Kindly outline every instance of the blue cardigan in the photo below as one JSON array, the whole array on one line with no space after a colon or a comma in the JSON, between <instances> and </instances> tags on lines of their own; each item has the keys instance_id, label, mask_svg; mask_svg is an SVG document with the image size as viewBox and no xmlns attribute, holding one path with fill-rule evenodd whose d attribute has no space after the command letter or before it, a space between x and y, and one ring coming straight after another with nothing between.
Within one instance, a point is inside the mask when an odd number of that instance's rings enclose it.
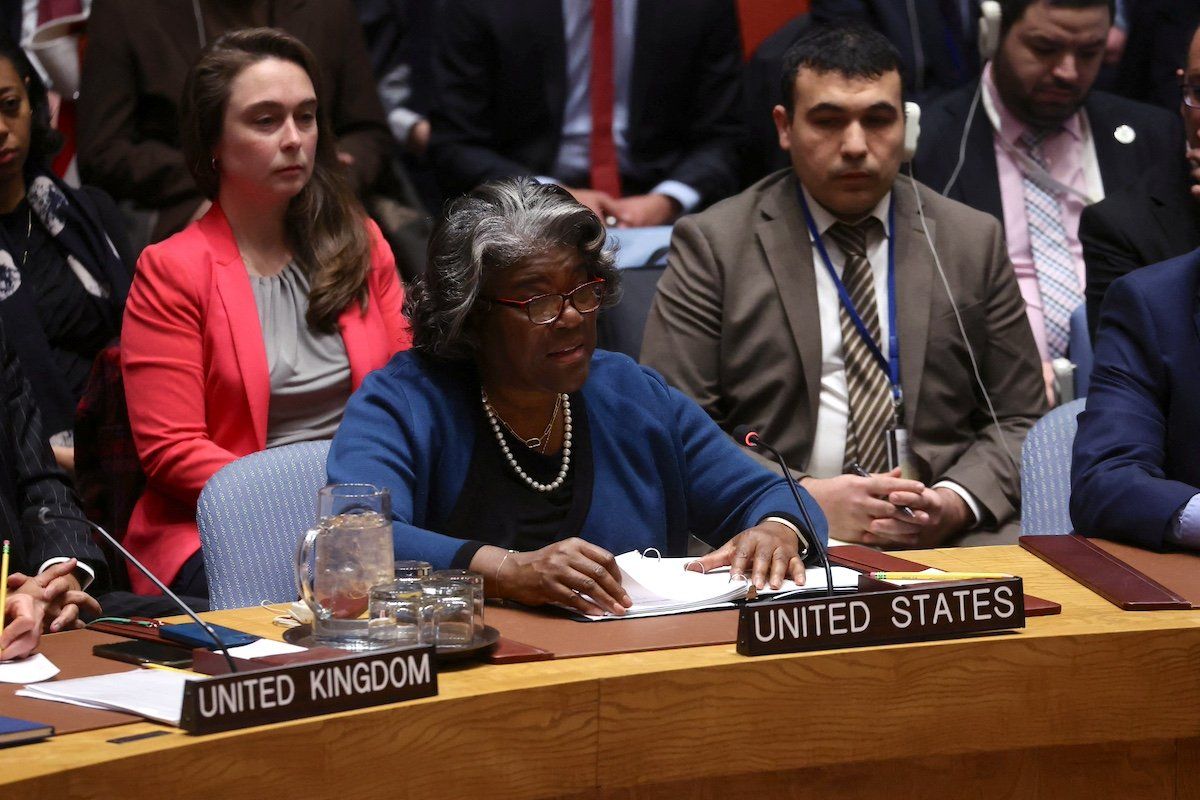
<instances>
[{"instance_id":1,"label":"blue cardigan","mask_svg":"<svg viewBox=\"0 0 1200 800\"><path fill-rule=\"evenodd\" d=\"M660 375L619 354L596 350L583 391L590 427L594 480L592 500L581 537L616 554L655 546L666 555L685 555L689 532L717 546L771 514L798 520L796 504L784 480L752 460L692 401L668 386ZM398 354L383 368L371 373L352 397L330 451L327 467L330 482L365 482L388 488L392 497L396 558L427 560L436 568L447 568L464 541L439 533L461 495L475 444L479 389L473 368L442 364L410 351ZM825 518L814 500L801 490L821 540L828 539Z\"/></svg>"}]
</instances>

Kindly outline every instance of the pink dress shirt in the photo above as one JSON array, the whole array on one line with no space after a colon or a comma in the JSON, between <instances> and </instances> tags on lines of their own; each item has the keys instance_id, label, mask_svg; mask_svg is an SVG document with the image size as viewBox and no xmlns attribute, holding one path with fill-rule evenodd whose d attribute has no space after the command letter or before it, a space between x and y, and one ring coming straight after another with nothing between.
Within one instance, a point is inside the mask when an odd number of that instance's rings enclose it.
<instances>
[{"instance_id":1,"label":"pink dress shirt","mask_svg":"<svg viewBox=\"0 0 1200 800\"><path fill-rule=\"evenodd\" d=\"M1000 143L1000 138L1022 150L1019 140L1029 127L1013 116L1001 101L992 77L992 67L989 63L984 71L985 107L993 122L998 122L998 133L994 147L1000 186L1008 251L1026 304L1032 330L1042 361L1049 361L1040 289L1032 255L1025 207L1024 178L1021 166ZM1041 147L1051 177L1096 201L1102 199L1103 191L1089 128L1083 110L1065 121L1062 131L1047 138ZM1062 197L1062 219L1080 287L1080 302L1085 282L1085 268L1078 233L1080 216L1086 204L1082 198L1072 194ZM1094 169L1088 169L1089 159Z\"/></svg>"}]
</instances>

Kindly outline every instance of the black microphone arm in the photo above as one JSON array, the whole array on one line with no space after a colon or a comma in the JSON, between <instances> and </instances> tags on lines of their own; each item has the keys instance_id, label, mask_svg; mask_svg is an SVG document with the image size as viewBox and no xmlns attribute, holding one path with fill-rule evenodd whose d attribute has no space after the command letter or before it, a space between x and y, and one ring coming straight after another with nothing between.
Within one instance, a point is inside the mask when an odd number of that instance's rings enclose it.
<instances>
[{"instance_id":1,"label":"black microphone arm","mask_svg":"<svg viewBox=\"0 0 1200 800\"><path fill-rule=\"evenodd\" d=\"M204 621L185 603L109 533L103 528L85 517L56 512L46 506L28 508L26 516L32 516L33 521L41 525L46 525L51 518L82 523L96 531L166 595L172 599L187 615L201 627L217 645L217 651L223 654L231 671L236 673L238 670L228 651L228 646L220 638L214 629Z\"/></svg>"},{"instance_id":2,"label":"black microphone arm","mask_svg":"<svg viewBox=\"0 0 1200 800\"><path fill-rule=\"evenodd\" d=\"M776 448L764 441L750 425L740 425L733 432L734 439L752 449L762 448L772 454L782 470L783 475L791 491L807 529L807 534L822 563L827 581L826 594L832 598L834 594L834 586L831 567L827 549L821 540L804 503L798 485L790 471L783 456Z\"/></svg>"}]
</instances>

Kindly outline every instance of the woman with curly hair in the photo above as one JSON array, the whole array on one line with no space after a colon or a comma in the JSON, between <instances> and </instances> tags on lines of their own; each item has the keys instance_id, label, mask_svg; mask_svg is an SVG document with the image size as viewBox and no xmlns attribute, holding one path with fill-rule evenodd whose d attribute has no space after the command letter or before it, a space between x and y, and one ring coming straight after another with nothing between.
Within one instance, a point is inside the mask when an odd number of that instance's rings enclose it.
<instances>
[{"instance_id":1,"label":"woman with curly hair","mask_svg":"<svg viewBox=\"0 0 1200 800\"><path fill-rule=\"evenodd\" d=\"M728 565L761 586L789 577L803 582L805 541L825 534L823 517L810 497L806 502L819 531L804 531L787 484L743 453L692 400L666 385L661 376L622 355L596 350L596 312L616 299L619 280L600 220L561 188L524 179L486 184L453 203L433 232L425 276L412 287L407 309L414 331L414 347L368 378L351 402L329 453L328 472L332 482L369 482L392 491L396 556L428 560L436 567L468 568L483 575L488 594L529 604L558 603L588 614L622 614L630 604L612 554L653 547L665 555L685 555L690 532L719 548L700 562L704 568Z\"/></svg>"}]
</instances>

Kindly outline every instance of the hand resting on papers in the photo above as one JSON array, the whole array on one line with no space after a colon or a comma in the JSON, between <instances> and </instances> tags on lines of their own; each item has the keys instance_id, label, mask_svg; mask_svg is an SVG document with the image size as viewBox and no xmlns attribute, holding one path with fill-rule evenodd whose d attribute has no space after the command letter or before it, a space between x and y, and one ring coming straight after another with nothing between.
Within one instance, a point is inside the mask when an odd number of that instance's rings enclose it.
<instances>
[{"instance_id":1,"label":"hand resting on papers","mask_svg":"<svg viewBox=\"0 0 1200 800\"><path fill-rule=\"evenodd\" d=\"M569 538L531 552L508 552L498 547L482 547L474 557L469 568L489 578L489 595L512 599L527 605L558 604L588 615L623 614L633 602L621 586L620 570L612 553L579 538ZM747 575L759 590L768 585L776 589L789 577L800 585L805 581L805 569L799 554L799 542L795 533L777 522L764 522L740 533L720 548L695 561L689 568L706 571L729 565L732 575Z\"/></svg>"}]
</instances>

